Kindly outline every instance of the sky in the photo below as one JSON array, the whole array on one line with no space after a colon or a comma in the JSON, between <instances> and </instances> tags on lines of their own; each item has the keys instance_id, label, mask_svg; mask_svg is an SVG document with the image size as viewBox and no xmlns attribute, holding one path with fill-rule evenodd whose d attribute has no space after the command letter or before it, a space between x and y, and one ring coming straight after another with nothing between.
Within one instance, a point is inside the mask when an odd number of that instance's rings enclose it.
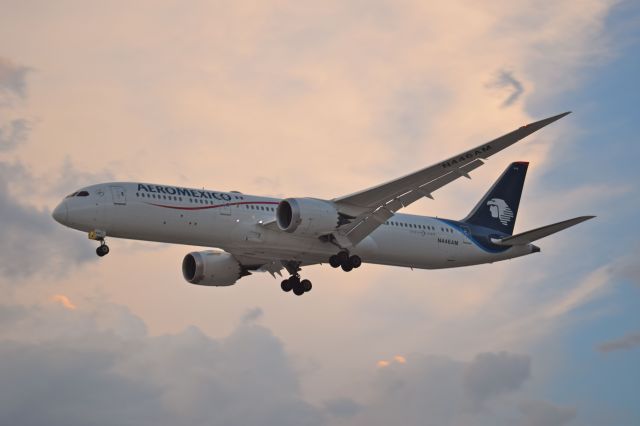
<instances>
[{"instance_id":1,"label":"sky","mask_svg":"<svg viewBox=\"0 0 640 426\"><path fill-rule=\"evenodd\" d=\"M0 0L0 290L0 423L28 425L144 424L233 425L630 425L640 424L640 281L639 254L640 173L632 159L640 155L637 77L640 73L640 5L625 0L485 1L459 0L438 4L416 1L167 1L57 2ZM459 180L407 209L411 213L463 218L510 161L531 161L516 227L517 232L589 213L598 218L541 241L542 253L501 263L448 270L428 271L366 265L349 274L323 266L306 267L302 273L314 283L314 291L299 298L283 293L269 274L253 274L229 288L203 288L185 283L180 272L181 259L192 247L110 239L110 256L98 259L87 236L56 224L49 214L62 197L85 185L112 180L133 180L281 197L306 196L331 199L406 174L534 121L569 110L574 113L494 157L468 179Z\"/></svg>"}]
</instances>

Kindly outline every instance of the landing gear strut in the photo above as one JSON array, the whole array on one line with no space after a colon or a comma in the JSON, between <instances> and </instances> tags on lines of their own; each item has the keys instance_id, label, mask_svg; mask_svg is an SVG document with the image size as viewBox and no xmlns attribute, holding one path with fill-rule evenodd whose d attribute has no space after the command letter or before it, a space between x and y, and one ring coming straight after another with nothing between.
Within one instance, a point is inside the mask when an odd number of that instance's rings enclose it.
<instances>
[{"instance_id":1,"label":"landing gear strut","mask_svg":"<svg viewBox=\"0 0 640 426\"><path fill-rule=\"evenodd\" d=\"M342 251L337 254L333 255L329 258L329 262L332 267L335 268L341 267L346 273L361 266L362 262L361 258L357 255L349 255L349 253L345 251Z\"/></svg>"}]
</instances>

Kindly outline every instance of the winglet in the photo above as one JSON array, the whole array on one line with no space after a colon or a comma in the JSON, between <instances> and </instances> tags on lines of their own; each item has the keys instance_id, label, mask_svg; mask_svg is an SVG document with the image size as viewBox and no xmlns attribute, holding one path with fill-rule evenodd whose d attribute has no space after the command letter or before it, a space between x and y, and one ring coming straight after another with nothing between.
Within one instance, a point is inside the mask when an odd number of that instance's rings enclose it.
<instances>
[{"instance_id":1,"label":"winglet","mask_svg":"<svg viewBox=\"0 0 640 426\"><path fill-rule=\"evenodd\" d=\"M558 120L570 114L571 110L563 113L535 122L527 124L520 128L526 128L527 130L531 130L532 133Z\"/></svg>"}]
</instances>

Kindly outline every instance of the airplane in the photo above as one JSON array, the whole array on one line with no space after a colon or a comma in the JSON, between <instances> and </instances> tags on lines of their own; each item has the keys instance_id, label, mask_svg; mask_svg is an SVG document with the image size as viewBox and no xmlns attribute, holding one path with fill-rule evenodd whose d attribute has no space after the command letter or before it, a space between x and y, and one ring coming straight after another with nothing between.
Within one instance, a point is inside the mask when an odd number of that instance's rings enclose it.
<instances>
[{"instance_id":1,"label":"airplane","mask_svg":"<svg viewBox=\"0 0 640 426\"><path fill-rule=\"evenodd\" d=\"M244 194L236 191L225 192L136 182L107 182L86 187L67 195L52 212L53 218L62 225L88 233L89 238L99 243L96 253L100 258L110 252L105 239L109 237L218 248L188 253L182 261L182 273L188 283L206 286L231 286L243 277L256 272L268 272L275 278L284 268L290 276L281 282L281 290L300 296L312 290L312 282L299 276L303 266L327 263L348 273L366 263L425 269L449 268L497 262L539 252L541 248L531 243L596 216L581 216L514 235L513 231L529 162L511 163L494 184L464 219L456 220L397 213L421 198L433 199L433 192L462 177L469 178L472 171L484 164L484 160L570 113L566 112L521 127L500 137L418 171L370 188L328 200L308 197L278 199Z\"/></svg>"}]
</instances>

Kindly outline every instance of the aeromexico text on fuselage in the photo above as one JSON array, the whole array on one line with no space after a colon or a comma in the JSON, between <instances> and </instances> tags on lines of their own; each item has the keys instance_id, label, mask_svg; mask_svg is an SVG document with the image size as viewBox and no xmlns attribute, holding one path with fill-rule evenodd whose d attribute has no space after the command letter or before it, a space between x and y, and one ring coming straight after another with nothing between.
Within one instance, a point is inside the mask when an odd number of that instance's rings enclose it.
<instances>
[{"instance_id":1,"label":"aeromexico text on fuselage","mask_svg":"<svg viewBox=\"0 0 640 426\"><path fill-rule=\"evenodd\" d=\"M224 201L232 201L232 196L226 193L208 191L168 186L143 184L137 183L138 192L144 192L158 194L185 196L196 198Z\"/></svg>"}]
</instances>

